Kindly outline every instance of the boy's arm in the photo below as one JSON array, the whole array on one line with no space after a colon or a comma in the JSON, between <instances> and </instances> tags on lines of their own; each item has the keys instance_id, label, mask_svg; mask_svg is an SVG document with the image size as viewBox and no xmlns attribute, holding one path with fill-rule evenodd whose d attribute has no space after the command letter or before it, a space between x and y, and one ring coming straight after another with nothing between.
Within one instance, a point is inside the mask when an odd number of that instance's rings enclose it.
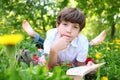
<instances>
[{"instance_id":1,"label":"boy's arm","mask_svg":"<svg viewBox=\"0 0 120 80\"><path fill-rule=\"evenodd\" d=\"M76 65L76 66L80 66L89 65L93 65L95 63L91 60L86 63L86 61L84 62L78 62L77 60Z\"/></svg>"},{"instance_id":2,"label":"boy's arm","mask_svg":"<svg viewBox=\"0 0 120 80\"><path fill-rule=\"evenodd\" d=\"M86 65L86 64L87 63L83 62L76 61L75 65L77 66L81 66Z\"/></svg>"},{"instance_id":3,"label":"boy's arm","mask_svg":"<svg viewBox=\"0 0 120 80\"><path fill-rule=\"evenodd\" d=\"M48 66L49 66L53 67L57 65L57 58L58 52L52 47L51 46L50 50L48 62Z\"/></svg>"},{"instance_id":4,"label":"boy's arm","mask_svg":"<svg viewBox=\"0 0 120 80\"><path fill-rule=\"evenodd\" d=\"M89 44L88 46L89 42L88 44L88 39L86 37L82 36L81 38L80 36L80 40L81 40L78 45L78 47L77 47L79 51L78 50L78 54L75 61L75 65L77 66L81 66L86 65L86 57L87 59Z\"/></svg>"},{"instance_id":5,"label":"boy's arm","mask_svg":"<svg viewBox=\"0 0 120 80\"><path fill-rule=\"evenodd\" d=\"M53 67L57 65L57 62L58 52L66 48L68 47L66 46L68 46L70 42L64 37L62 37L56 40L55 41L51 46L50 48L49 55L48 66L49 66ZM62 43L61 44L61 42L62 42Z\"/></svg>"}]
</instances>

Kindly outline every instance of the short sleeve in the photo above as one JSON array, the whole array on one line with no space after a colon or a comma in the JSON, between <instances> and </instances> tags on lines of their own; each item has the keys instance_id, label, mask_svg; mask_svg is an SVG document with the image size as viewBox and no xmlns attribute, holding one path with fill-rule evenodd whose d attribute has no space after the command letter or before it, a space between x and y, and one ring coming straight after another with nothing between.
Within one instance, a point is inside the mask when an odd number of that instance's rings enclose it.
<instances>
[{"instance_id":1,"label":"short sleeve","mask_svg":"<svg viewBox=\"0 0 120 80\"><path fill-rule=\"evenodd\" d=\"M79 49L78 54L76 60L80 62L85 62L86 59L88 54L89 43L87 38L86 37L82 39L80 40L82 40L79 45L80 46L82 46L77 48Z\"/></svg>"},{"instance_id":2,"label":"short sleeve","mask_svg":"<svg viewBox=\"0 0 120 80\"><path fill-rule=\"evenodd\" d=\"M48 31L46 35L46 38L44 42L44 53L49 54L50 48L53 42L54 42L56 30L54 29L52 29Z\"/></svg>"}]
</instances>

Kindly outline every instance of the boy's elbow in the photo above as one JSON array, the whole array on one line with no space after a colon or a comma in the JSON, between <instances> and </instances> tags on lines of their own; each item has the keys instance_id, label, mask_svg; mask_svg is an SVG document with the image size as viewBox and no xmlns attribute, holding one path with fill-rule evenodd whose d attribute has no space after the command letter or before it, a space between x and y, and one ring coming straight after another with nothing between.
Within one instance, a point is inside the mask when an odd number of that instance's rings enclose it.
<instances>
[{"instance_id":1,"label":"boy's elbow","mask_svg":"<svg viewBox=\"0 0 120 80\"><path fill-rule=\"evenodd\" d=\"M48 67L49 69L53 69L54 66L52 64L48 63Z\"/></svg>"},{"instance_id":2,"label":"boy's elbow","mask_svg":"<svg viewBox=\"0 0 120 80\"><path fill-rule=\"evenodd\" d=\"M75 65L78 66L83 66L87 64L84 62L79 62L77 61Z\"/></svg>"},{"instance_id":3,"label":"boy's elbow","mask_svg":"<svg viewBox=\"0 0 120 80\"><path fill-rule=\"evenodd\" d=\"M57 67L57 63L56 62L52 62L48 61L48 68L51 69L53 69L56 65Z\"/></svg>"}]
</instances>

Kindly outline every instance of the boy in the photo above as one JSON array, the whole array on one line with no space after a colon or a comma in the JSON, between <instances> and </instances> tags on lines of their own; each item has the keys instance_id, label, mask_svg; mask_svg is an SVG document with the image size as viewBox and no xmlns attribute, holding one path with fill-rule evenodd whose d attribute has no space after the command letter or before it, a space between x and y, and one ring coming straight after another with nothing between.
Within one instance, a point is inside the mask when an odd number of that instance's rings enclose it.
<instances>
[{"instance_id":1,"label":"boy","mask_svg":"<svg viewBox=\"0 0 120 80\"><path fill-rule=\"evenodd\" d=\"M87 58L89 43L87 39L84 35L81 34L81 32L85 25L85 17L83 13L81 13L81 11L76 8L66 8L62 10L57 17L56 26L57 28L49 30L47 33L47 36L44 43L44 53L48 54L49 56L48 64L50 68L51 68L57 65L65 62L69 62L77 66L85 65L86 58ZM24 21L23 26L23 28L30 36L35 38L39 41L43 42L42 39L39 38L38 35L31 27L26 21ZM90 42L90 45L97 45L102 41L104 40L106 36L106 32L104 30L101 34Z\"/></svg>"}]
</instances>

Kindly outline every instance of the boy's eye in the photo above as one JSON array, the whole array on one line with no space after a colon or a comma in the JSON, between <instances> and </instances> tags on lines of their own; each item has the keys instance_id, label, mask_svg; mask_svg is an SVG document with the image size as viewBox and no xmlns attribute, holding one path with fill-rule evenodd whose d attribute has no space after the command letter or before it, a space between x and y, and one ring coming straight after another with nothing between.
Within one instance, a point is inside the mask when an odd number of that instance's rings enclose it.
<instances>
[{"instance_id":1,"label":"boy's eye","mask_svg":"<svg viewBox=\"0 0 120 80\"><path fill-rule=\"evenodd\" d=\"M63 23L63 25L67 25L67 23Z\"/></svg>"},{"instance_id":2,"label":"boy's eye","mask_svg":"<svg viewBox=\"0 0 120 80\"><path fill-rule=\"evenodd\" d=\"M74 28L78 29L79 27L78 26L74 26Z\"/></svg>"},{"instance_id":3,"label":"boy's eye","mask_svg":"<svg viewBox=\"0 0 120 80\"><path fill-rule=\"evenodd\" d=\"M63 23L64 26L68 26L68 23Z\"/></svg>"}]
</instances>

